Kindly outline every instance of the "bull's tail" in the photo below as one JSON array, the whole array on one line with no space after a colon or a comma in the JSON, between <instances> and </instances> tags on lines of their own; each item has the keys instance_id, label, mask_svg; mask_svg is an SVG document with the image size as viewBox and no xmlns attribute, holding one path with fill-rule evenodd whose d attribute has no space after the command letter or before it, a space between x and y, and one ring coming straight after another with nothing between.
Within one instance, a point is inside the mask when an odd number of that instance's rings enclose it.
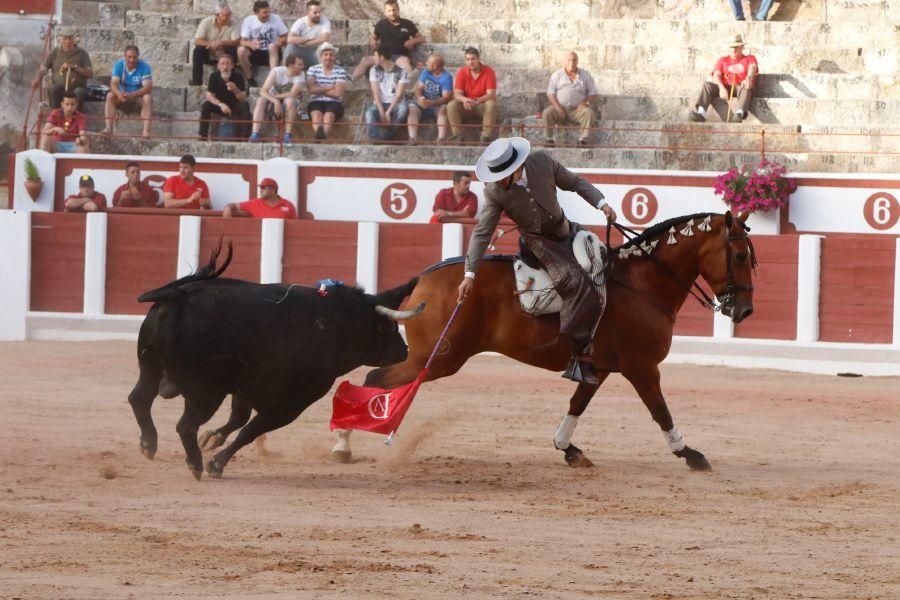
<instances>
[{"instance_id":1,"label":"bull's tail","mask_svg":"<svg viewBox=\"0 0 900 600\"><path fill-rule=\"evenodd\" d=\"M218 245L211 254L209 262L194 273L171 282L159 288L146 292L137 298L139 302L155 302L178 299L184 296L184 292L180 287L192 282L204 280L212 280L222 275L229 265L233 256L233 248L231 240L227 245L227 253L221 266L217 267L217 261L222 249L223 241L220 236Z\"/></svg>"}]
</instances>

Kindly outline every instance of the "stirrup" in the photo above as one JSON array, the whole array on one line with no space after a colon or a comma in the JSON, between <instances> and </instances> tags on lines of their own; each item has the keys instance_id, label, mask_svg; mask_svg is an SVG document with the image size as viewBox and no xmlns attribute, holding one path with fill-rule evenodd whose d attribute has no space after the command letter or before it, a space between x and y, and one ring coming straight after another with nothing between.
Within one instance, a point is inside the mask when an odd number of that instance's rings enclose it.
<instances>
[{"instance_id":1,"label":"stirrup","mask_svg":"<svg viewBox=\"0 0 900 600\"><path fill-rule=\"evenodd\" d=\"M599 379L591 363L573 357L570 361L562 377L566 378L579 383L583 383L591 385L599 385Z\"/></svg>"}]
</instances>

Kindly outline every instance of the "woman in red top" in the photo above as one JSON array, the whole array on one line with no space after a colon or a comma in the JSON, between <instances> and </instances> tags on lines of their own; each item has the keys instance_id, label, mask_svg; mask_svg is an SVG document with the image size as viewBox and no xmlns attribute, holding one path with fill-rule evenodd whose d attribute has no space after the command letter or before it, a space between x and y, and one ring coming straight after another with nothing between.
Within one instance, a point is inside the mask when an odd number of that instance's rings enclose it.
<instances>
[{"instance_id":1,"label":"woman in red top","mask_svg":"<svg viewBox=\"0 0 900 600\"><path fill-rule=\"evenodd\" d=\"M165 208L210 209L212 205L209 190L207 184L193 174L196 161L192 155L184 155L179 161L179 174L168 178L163 186L163 198Z\"/></svg>"},{"instance_id":2,"label":"woman in red top","mask_svg":"<svg viewBox=\"0 0 900 600\"><path fill-rule=\"evenodd\" d=\"M278 196L278 184L274 179L264 178L260 183L261 197L240 203L231 203L225 206L223 217L243 217L266 218L296 219L296 210L292 203Z\"/></svg>"}]
</instances>

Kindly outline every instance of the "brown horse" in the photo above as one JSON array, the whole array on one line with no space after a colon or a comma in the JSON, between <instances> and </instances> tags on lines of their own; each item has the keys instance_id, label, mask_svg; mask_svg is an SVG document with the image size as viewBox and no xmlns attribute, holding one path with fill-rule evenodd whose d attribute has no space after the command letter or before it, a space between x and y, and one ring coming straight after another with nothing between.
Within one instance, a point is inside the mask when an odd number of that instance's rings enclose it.
<instances>
[{"instance_id":1,"label":"brown horse","mask_svg":"<svg viewBox=\"0 0 900 600\"><path fill-rule=\"evenodd\" d=\"M595 392L610 372L619 372L630 381L667 439L670 449L693 469L704 470L711 468L703 454L685 445L683 436L675 425L661 390L659 366L670 351L675 318L699 274L720 299L722 312L737 324L752 313L752 275L755 259L745 224L729 212L724 215L708 213L680 217L655 225L611 253L607 306L594 337L594 362L600 378L600 385L578 384L553 443L565 453L566 462L574 466L588 466L592 463L570 441L578 417L584 412ZM534 366L562 372L571 356L569 342L558 337L559 315L531 316L522 311L517 295L512 266L508 260L486 260L481 264L475 284L428 373L426 381L455 374L471 356L490 350ZM412 381L422 369L457 301L458 286L463 276L463 264L452 259L423 273L409 300L413 306L424 302L428 308L421 316L405 325L409 349L407 361L370 371L364 385L390 389ZM348 432L340 432L333 454L338 461L350 459Z\"/></svg>"}]
</instances>

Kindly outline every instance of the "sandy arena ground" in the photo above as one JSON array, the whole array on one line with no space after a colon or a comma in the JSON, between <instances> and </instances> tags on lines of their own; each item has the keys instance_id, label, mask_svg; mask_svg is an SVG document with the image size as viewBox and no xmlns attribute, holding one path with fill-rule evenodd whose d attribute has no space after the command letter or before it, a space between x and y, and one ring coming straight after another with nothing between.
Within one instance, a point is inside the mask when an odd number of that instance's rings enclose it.
<instances>
[{"instance_id":1,"label":"sandy arena ground","mask_svg":"<svg viewBox=\"0 0 900 600\"><path fill-rule=\"evenodd\" d=\"M375 434L354 434L355 464L331 463L330 400L322 400L292 425L269 436L267 458L250 446L239 453L220 480L193 481L174 429L182 401L157 399L154 415L160 434L158 458L150 463L138 451L138 431L126 399L138 373L133 343L0 343L0 415L0 598L463 598L900 598L900 382L896 379L844 379L777 372L672 366L663 369L669 405L688 442L708 456L715 470L696 474L669 453L662 436L632 389L619 375L611 377L581 421L573 439L597 465L595 469L570 469L550 440L566 408L571 385L553 374L494 357L475 358L457 376L425 385L407 417L397 442L388 449ZM228 403L210 423L224 423ZM351 376L359 384L363 369Z\"/></svg>"}]
</instances>

